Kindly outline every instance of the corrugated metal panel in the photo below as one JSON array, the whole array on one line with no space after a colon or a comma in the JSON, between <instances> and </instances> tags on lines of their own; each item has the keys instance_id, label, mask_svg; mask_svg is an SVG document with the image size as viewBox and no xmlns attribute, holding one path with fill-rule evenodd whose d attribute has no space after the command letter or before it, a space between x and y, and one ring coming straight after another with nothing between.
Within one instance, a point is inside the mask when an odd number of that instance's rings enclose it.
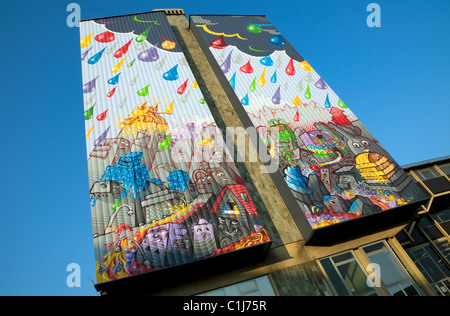
<instances>
[{"instance_id":1,"label":"corrugated metal panel","mask_svg":"<svg viewBox=\"0 0 450 316\"><path fill-rule=\"evenodd\" d=\"M230 96L238 113L246 112L248 117L241 116L242 120L250 120L267 146L269 152L278 164L281 173L295 200L313 229L380 212L426 198L394 160L379 144L326 82L301 56L264 16L234 16L190 15L190 26L202 46L208 48L207 55L211 54L228 82L227 92L232 88L236 97Z\"/></svg>"},{"instance_id":2,"label":"corrugated metal panel","mask_svg":"<svg viewBox=\"0 0 450 316\"><path fill-rule=\"evenodd\" d=\"M257 212L232 160L221 142L222 137L168 22L163 12L141 14L85 21L80 24L82 70L88 166L97 278L98 283L190 262L212 255L246 247L251 244L267 242L269 238L257 218Z\"/></svg>"}]
</instances>

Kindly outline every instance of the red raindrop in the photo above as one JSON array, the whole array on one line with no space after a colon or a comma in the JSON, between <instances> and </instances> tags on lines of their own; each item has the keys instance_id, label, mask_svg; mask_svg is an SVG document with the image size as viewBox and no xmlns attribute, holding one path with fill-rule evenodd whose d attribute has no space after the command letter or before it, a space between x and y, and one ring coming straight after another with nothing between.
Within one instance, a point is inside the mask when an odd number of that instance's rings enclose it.
<instances>
[{"instance_id":1,"label":"red raindrop","mask_svg":"<svg viewBox=\"0 0 450 316\"><path fill-rule=\"evenodd\" d=\"M108 109L107 111L106 109L106 111L98 115L97 118L98 121L102 121L106 119Z\"/></svg>"},{"instance_id":2,"label":"red raindrop","mask_svg":"<svg viewBox=\"0 0 450 316\"><path fill-rule=\"evenodd\" d=\"M115 36L114 33L107 31L104 32L99 34L95 37L95 40L99 42L106 43L111 42L115 40Z\"/></svg>"},{"instance_id":3,"label":"red raindrop","mask_svg":"<svg viewBox=\"0 0 450 316\"><path fill-rule=\"evenodd\" d=\"M225 41L223 35L221 35L221 36L214 40L210 42L210 46L217 49L223 49L227 47L228 46Z\"/></svg>"},{"instance_id":4,"label":"red raindrop","mask_svg":"<svg viewBox=\"0 0 450 316\"><path fill-rule=\"evenodd\" d=\"M294 117L294 121L298 122L299 120L299 115L298 108L296 114Z\"/></svg>"},{"instance_id":5,"label":"red raindrop","mask_svg":"<svg viewBox=\"0 0 450 316\"><path fill-rule=\"evenodd\" d=\"M253 69L250 63L250 59L246 64L241 67L240 68L241 71L245 73L253 73Z\"/></svg>"},{"instance_id":6,"label":"red raindrop","mask_svg":"<svg viewBox=\"0 0 450 316\"><path fill-rule=\"evenodd\" d=\"M114 55L115 58L120 58L126 54L130 45L133 40L132 38L131 40L115 52Z\"/></svg>"},{"instance_id":7,"label":"red raindrop","mask_svg":"<svg viewBox=\"0 0 450 316\"><path fill-rule=\"evenodd\" d=\"M294 75L295 75L295 69L293 63L293 57L291 57L291 58L285 71L286 71L287 74L291 76Z\"/></svg>"},{"instance_id":8,"label":"red raindrop","mask_svg":"<svg viewBox=\"0 0 450 316\"><path fill-rule=\"evenodd\" d=\"M114 87L107 95L107 97L112 97L117 87Z\"/></svg>"},{"instance_id":9,"label":"red raindrop","mask_svg":"<svg viewBox=\"0 0 450 316\"><path fill-rule=\"evenodd\" d=\"M177 89L177 93L181 95L182 94L185 92L187 85L187 83L189 79L188 79Z\"/></svg>"}]
</instances>

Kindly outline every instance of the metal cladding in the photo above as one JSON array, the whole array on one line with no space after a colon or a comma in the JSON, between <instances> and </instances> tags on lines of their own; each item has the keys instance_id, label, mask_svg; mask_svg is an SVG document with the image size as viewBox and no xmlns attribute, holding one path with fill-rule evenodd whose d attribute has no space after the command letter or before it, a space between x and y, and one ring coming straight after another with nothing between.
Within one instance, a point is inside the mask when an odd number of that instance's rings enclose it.
<instances>
[{"instance_id":1,"label":"metal cladding","mask_svg":"<svg viewBox=\"0 0 450 316\"><path fill-rule=\"evenodd\" d=\"M258 213L236 167L222 142L223 138L182 52L163 11L133 15L84 21L80 23L82 73L89 182L97 278L99 283L179 265L258 244L269 242L269 237L258 219Z\"/></svg>"},{"instance_id":2,"label":"metal cladding","mask_svg":"<svg viewBox=\"0 0 450 316\"><path fill-rule=\"evenodd\" d=\"M278 186L280 193L288 186L295 205L292 214L302 213L313 231L319 228L323 229L344 222L408 205L424 199L424 195L395 161L367 130L348 107L304 58L299 54L264 16L236 16L190 15L190 27L215 70L241 119L256 128L268 151L278 165L279 178L283 178L284 186Z\"/></svg>"}]
</instances>

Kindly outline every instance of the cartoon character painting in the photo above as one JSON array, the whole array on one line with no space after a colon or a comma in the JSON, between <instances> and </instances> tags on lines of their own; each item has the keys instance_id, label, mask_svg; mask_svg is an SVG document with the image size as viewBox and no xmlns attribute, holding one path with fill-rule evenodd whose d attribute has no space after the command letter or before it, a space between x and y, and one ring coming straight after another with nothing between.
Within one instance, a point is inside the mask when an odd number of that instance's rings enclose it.
<instances>
[{"instance_id":1,"label":"cartoon character painting","mask_svg":"<svg viewBox=\"0 0 450 316\"><path fill-rule=\"evenodd\" d=\"M250 198L243 202L233 195L231 189L244 192L242 180L226 149L218 140L222 136L163 11L136 15L84 21L80 23L84 104L92 219L98 283L109 281L204 259L222 253L271 241ZM233 196L239 215L222 213L227 198Z\"/></svg>"},{"instance_id":2,"label":"cartoon character painting","mask_svg":"<svg viewBox=\"0 0 450 316\"><path fill-rule=\"evenodd\" d=\"M304 214L313 229L323 227L403 205L421 198L422 194L389 154L374 138L345 104L302 56L288 43L277 29L263 16L229 16L195 15L190 17L190 26L197 40L203 44L205 54L217 62L217 73L241 102L234 104L243 119L249 119L258 132L272 158L276 161L286 183L298 205L298 211Z\"/></svg>"}]
</instances>

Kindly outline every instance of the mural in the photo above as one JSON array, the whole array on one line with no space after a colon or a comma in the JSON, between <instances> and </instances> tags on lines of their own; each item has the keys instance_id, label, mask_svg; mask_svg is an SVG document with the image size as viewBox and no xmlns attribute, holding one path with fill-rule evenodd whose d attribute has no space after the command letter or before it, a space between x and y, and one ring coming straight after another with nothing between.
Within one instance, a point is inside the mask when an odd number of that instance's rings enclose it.
<instances>
[{"instance_id":1,"label":"mural","mask_svg":"<svg viewBox=\"0 0 450 316\"><path fill-rule=\"evenodd\" d=\"M298 211L305 215L313 229L349 220L404 205L424 197L415 185L410 185L412 180L367 130L345 104L311 66L285 39L264 16L204 16L190 16L190 26L199 41L204 43L209 49L206 53L214 58L240 102L239 106L247 113L267 147L268 152L277 162L286 182L298 204Z\"/></svg>"},{"instance_id":2,"label":"mural","mask_svg":"<svg viewBox=\"0 0 450 316\"><path fill-rule=\"evenodd\" d=\"M177 265L266 242L270 239L258 218L258 213L246 188L226 148L221 143L222 136L213 118L164 14L159 12L86 21L80 22L82 71L87 155L97 279L99 283Z\"/></svg>"}]
</instances>

